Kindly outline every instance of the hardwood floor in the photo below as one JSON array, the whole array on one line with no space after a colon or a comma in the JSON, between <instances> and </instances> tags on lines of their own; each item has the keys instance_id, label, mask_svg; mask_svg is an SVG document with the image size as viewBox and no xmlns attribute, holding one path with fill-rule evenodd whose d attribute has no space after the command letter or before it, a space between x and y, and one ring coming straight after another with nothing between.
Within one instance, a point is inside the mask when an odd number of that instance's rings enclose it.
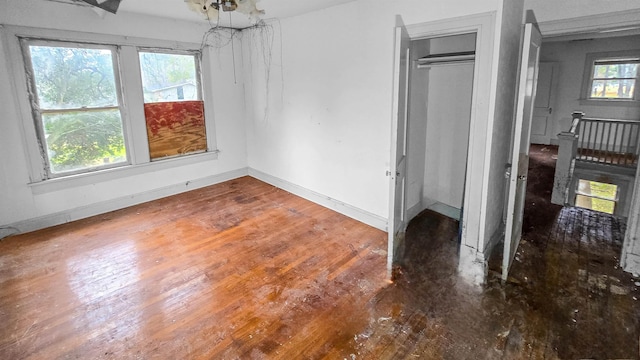
<instances>
[{"instance_id":1,"label":"hardwood floor","mask_svg":"<svg viewBox=\"0 0 640 360\"><path fill-rule=\"evenodd\" d=\"M282 358L317 358L329 354L351 340L358 327L368 321L367 313L358 312L380 288L385 287L386 233L370 227L246 176L240 179L103 215L31 233L4 239L0 243L0 352L2 359L105 358Z\"/></svg>"},{"instance_id":2,"label":"hardwood floor","mask_svg":"<svg viewBox=\"0 0 640 360\"><path fill-rule=\"evenodd\" d=\"M624 225L612 216L574 208L525 212L527 227L507 284L499 281L499 268L483 287L471 286L457 276L458 222L425 210L408 224L404 256L400 259L393 283L386 280L386 233L370 227L254 179L247 177L99 216L0 241L0 359L462 359L516 359L639 358L640 308L638 282L617 265ZM540 198L526 198L541 207ZM532 181L532 187L548 183Z\"/></svg>"}]
</instances>

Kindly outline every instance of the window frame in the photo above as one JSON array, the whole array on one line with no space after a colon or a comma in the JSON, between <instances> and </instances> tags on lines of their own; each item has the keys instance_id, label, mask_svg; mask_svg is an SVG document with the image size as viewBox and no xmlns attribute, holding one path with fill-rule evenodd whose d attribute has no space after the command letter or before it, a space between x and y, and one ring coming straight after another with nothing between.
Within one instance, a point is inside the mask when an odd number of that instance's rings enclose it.
<instances>
[{"instance_id":1,"label":"window frame","mask_svg":"<svg viewBox=\"0 0 640 360\"><path fill-rule=\"evenodd\" d=\"M636 86L640 85L640 66L636 74L635 81L635 87L633 97L629 99L617 98L595 98L591 97L592 86L594 79L594 71L597 62L604 62L616 60L631 59L635 60L640 59L640 49L634 50L607 52L589 53L586 56L580 100L582 105L605 105L628 106L640 106L640 89Z\"/></svg>"},{"instance_id":2,"label":"window frame","mask_svg":"<svg viewBox=\"0 0 640 360\"><path fill-rule=\"evenodd\" d=\"M218 156L214 116L212 74L214 69L211 64L212 50L208 48L201 49L199 43L184 42L104 34L100 34L46 29L12 25L5 25L0 33L0 40L5 43L10 70L13 75L10 79L17 95L15 99L17 103L18 115L22 120L20 128L24 146L23 150L28 160L29 184L33 193L39 194L101 182L134 175L216 160ZM36 118L33 108L36 99L28 87L29 82L26 71L26 59L20 39L27 39L76 44L82 43L94 46L112 46L118 49L118 70L116 74L119 79L118 96L121 102L123 129L129 162L123 165L56 177L51 177L46 173L36 123ZM169 51L197 53L200 66L198 78L200 82L200 95L204 103L207 146L206 152L198 153L150 162L143 103L142 85L138 54L138 49L156 49L160 51Z\"/></svg>"},{"instance_id":3,"label":"window frame","mask_svg":"<svg viewBox=\"0 0 640 360\"><path fill-rule=\"evenodd\" d=\"M202 63L201 65L202 57L199 51L172 50L159 48L137 47L138 60L140 53L154 53L163 54L186 55L193 56L195 60L196 84L197 100L203 101L202 71ZM140 70L141 75L142 77L142 70ZM143 103L146 103L144 99L143 98Z\"/></svg>"},{"instance_id":4,"label":"window frame","mask_svg":"<svg viewBox=\"0 0 640 360\"><path fill-rule=\"evenodd\" d=\"M142 81L142 65L140 61L140 54L143 53L172 54L193 56L195 69L196 89L196 100L204 102L203 97L202 65L201 64L202 60L201 51L171 50L160 48L136 47L138 63L140 72L140 82L141 86L140 89L143 97L142 102L143 106L148 103L144 98L144 87ZM163 161L169 159L178 158L200 154L206 151L198 151L182 154L161 157L152 159L150 153L149 156L151 162ZM205 125L205 133L206 135L208 130ZM188 100L180 99L179 102ZM207 135L207 147L209 140ZM206 112L205 114L205 123L206 121Z\"/></svg>"},{"instance_id":5,"label":"window frame","mask_svg":"<svg viewBox=\"0 0 640 360\"><path fill-rule=\"evenodd\" d=\"M83 43L79 42L60 41L48 39L38 39L23 37L19 37L20 43L24 60L25 70L27 78L27 86L30 96L33 96L33 107L32 111L37 135L37 140L41 153L45 173L48 179L58 178L124 166L131 164L127 139L127 129L124 124L123 109L122 89L119 65L119 47L112 45ZM46 113L85 112L90 112L95 111L99 107L87 107L63 109L42 109L41 104L39 100L30 49L31 45L38 46L63 47L83 49L107 49L111 51L111 57L114 75L117 106L100 107L100 109L109 109L113 110L117 109L120 115L125 143L125 150L126 156L124 162L102 165L84 169L74 170L55 173L51 170L51 160L48 155L47 147L45 143L45 133L42 115Z\"/></svg>"},{"instance_id":6,"label":"window frame","mask_svg":"<svg viewBox=\"0 0 640 360\"><path fill-rule=\"evenodd\" d=\"M578 177L576 183L576 188L574 191L575 195L574 202L575 206L578 206L578 199L580 196L591 199L595 199L603 201L613 203L613 211L610 215L618 214L619 201L620 197L620 185L609 182L598 181L594 180L590 180ZM605 184L608 185L615 186L616 194L614 199L598 196L599 195L585 193L580 191L580 182L582 181L593 183ZM599 211L592 208L580 207L594 211Z\"/></svg>"}]
</instances>

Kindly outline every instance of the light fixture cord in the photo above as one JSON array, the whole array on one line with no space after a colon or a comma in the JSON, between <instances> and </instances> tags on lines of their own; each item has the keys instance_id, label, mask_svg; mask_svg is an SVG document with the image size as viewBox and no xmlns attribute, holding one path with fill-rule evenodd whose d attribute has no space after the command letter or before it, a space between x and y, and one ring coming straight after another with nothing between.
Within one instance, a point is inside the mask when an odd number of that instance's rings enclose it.
<instances>
[{"instance_id":1,"label":"light fixture cord","mask_svg":"<svg viewBox=\"0 0 640 360\"><path fill-rule=\"evenodd\" d=\"M234 47L234 40L233 42L234 34L234 29L232 25L232 19L231 12L229 12L230 22L231 40L232 54L233 66L234 84L237 85L236 70L235 52Z\"/></svg>"}]
</instances>

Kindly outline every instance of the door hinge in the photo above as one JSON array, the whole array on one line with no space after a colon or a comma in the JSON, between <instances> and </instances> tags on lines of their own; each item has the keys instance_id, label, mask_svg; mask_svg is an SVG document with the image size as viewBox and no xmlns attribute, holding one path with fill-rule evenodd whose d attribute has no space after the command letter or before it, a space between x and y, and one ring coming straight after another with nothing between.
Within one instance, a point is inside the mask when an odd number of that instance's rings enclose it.
<instances>
[{"instance_id":1,"label":"door hinge","mask_svg":"<svg viewBox=\"0 0 640 360\"><path fill-rule=\"evenodd\" d=\"M505 173L504 175L506 179L509 179L511 176L511 169L512 167L510 163L507 163L505 167Z\"/></svg>"}]
</instances>

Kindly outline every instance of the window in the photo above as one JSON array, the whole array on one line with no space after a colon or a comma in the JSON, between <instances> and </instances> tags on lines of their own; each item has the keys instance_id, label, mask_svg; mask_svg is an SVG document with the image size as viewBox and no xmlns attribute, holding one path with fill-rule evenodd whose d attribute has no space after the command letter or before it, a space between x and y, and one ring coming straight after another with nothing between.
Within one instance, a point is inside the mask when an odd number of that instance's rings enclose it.
<instances>
[{"instance_id":1,"label":"window","mask_svg":"<svg viewBox=\"0 0 640 360\"><path fill-rule=\"evenodd\" d=\"M140 51L139 55L144 95L145 103L162 102L166 102L180 100L199 100L200 96L197 85L196 76L197 70L197 57L192 54L172 53ZM182 92L182 99L178 96ZM186 87L188 91L183 91Z\"/></svg>"},{"instance_id":2,"label":"window","mask_svg":"<svg viewBox=\"0 0 640 360\"><path fill-rule=\"evenodd\" d=\"M51 177L116 166L127 162L127 155L120 104L117 90L116 65L113 48L73 44L55 44L35 41L29 43L28 48L31 61L32 85L35 95L34 113L37 119L37 127L46 162L46 170Z\"/></svg>"},{"instance_id":3,"label":"window","mask_svg":"<svg viewBox=\"0 0 640 360\"><path fill-rule=\"evenodd\" d=\"M68 184L93 183L94 179L113 179L122 171L136 173L148 171L152 168L138 166L155 162L153 169L168 168L217 158L212 119L205 119L205 109L211 114L211 105L204 104L201 77L211 82L209 73L202 73L200 44L167 42L162 40L136 39L107 35L83 34L8 26L8 32L15 35L16 42L10 42L10 52L16 62L24 59L24 70L14 73L18 90L28 95L21 100L26 151L30 160L30 183L40 189L53 189ZM55 178L62 180L47 184L45 180ZM204 62L208 63L209 55L205 50ZM56 37L64 40L47 39L46 36ZM181 50L171 50L172 45ZM83 174L90 176L69 176Z\"/></svg>"},{"instance_id":4,"label":"window","mask_svg":"<svg viewBox=\"0 0 640 360\"><path fill-rule=\"evenodd\" d=\"M576 193L576 206L610 214L614 214L615 209L618 196L618 186L611 184L579 179L578 184L578 189Z\"/></svg>"},{"instance_id":5,"label":"window","mask_svg":"<svg viewBox=\"0 0 640 360\"><path fill-rule=\"evenodd\" d=\"M590 72L584 77L588 80L584 89L583 98L589 100L594 101L629 101L638 100L638 95L635 90L637 81L640 74L640 56L628 52L616 54L588 54L586 70Z\"/></svg>"},{"instance_id":6,"label":"window","mask_svg":"<svg viewBox=\"0 0 640 360\"><path fill-rule=\"evenodd\" d=\"M204 105L201 99L197 78L198 68L198 59L196 55L185 53L176 53L140 51L139 56L144 96L144 108L149 146L150 157L152 161L165 158L206 151L207 147L206 134L204 118Z\"/></svg>"},{"instance_id":7,"label":"window","mask_svg":"<svg viewBox=\"0 0 640 360\"><path fill-rule=\"evenodd\" d=\"M637 74L638 64L638 59L621 59L617 60L602 60L594 62L591 86L590 99L633 99Z\"/></svg>"}]
</instances>

